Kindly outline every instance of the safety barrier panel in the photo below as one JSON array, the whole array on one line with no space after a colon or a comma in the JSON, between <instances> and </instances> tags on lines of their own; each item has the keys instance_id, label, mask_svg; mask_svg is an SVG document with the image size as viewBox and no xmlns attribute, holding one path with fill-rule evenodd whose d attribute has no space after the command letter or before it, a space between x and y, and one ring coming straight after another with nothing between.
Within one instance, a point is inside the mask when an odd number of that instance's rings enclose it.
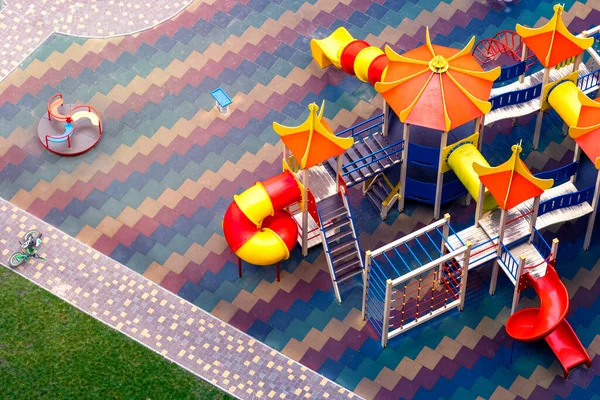
<instances>
[{"instance_id":1,"label":"safety barrier panel","mask_svg":"<svg viewBox=\"0 0 600 400\"><path fill-rule=\"evenodd\" d=\"M436 183L430 182L422 182L411 178L406 178L405 197L408 199L413 200L432 205L435 203ZM459 179L444 182L442 189L442 195L441 204L446 204L466 194L468 192Z\"/></svg>"},{"instance_id":2,"label":"safety barrier panel","mask_svg":"<svg viewBox=\"0 0 600 400\"><path fill-rule=\"evenodd\" d=\"M501 75L493 82L495 83L506 82L504 81L515 79L522 75L526 71L527 67L526 61L522 61L515 64L508 66L501 67Z\"/></svg>"},{"instance_id":3,"label":"safety barrier panel","mask_svg":"<svg viewBox=\"0 0 600 400\"><path fill-rule=\"evenodd\" d=\"M420 145L413 143L409 143L408 154L408 163L423 167L429 168L437 171L438 167L438 163L440 151L439 147L429 147Z\"/></svg>"},{"instance_id":4,"label":"safety barrier panel","mask_svg":"<svg viewBox=\"0 0 600 400\"><path fill-rule=\"evenodd\" d=\"M445 218L416 231L411 234L375 250L366 252L365 265L367 277L363 294L363 319L367 319L381 336L382 347L387 345L388 340L455 307L463 308L467 282L468 264L471 247L470 242L455 250L446 239L452 229L449 224L449 214ZM462 256L465 261L462 267L455 259Z\"/></svg>"},{"instance_id":5,"label":"safety barrier panel","mask_svg":"<svg viewBox=\"0 0 600 400\"><path fill-rule=\"evenodd\" d=\"M498 259L505 270L509 275L511 277L516 281L516 277L519 269L519 264L516 260L512 255L507 247L502 243L501 246L502 247L500 255Z\"/></svg>"},{"instance_id":6,"label":"safety barrier panel","mask_svg":"<svg viewBox=\"0 0 600 400\"><path fill-rule=\"evenodd\" d=\"M511 92L503 93L497 96L493 97L489 100L492 104L492 110L512 105L520 104L537 98L541 95L542 89L542 83L536 85L522 90Z\"/></svg>"},{"instance_id":7,"label":"safety barrier panel","mask_svg":"<svg viewBox=\"0 0 600 400\"><path fill-rule=\"evenodd\" d=\"M577 82L577 86L581 91L585 92L599 87L600 81L600 69L591 72L578 78Z\"/></svg>"},{"instance_id":8,"label":"safety barrier panel","mask_svg":"<svg viewBox=\"0 0 600 400\"><path fill-rule=\"evenodd\" d=\"M548 260L550 258L552 251L550 245L546 241L538 230L534 228L533 238L531 242L541 256L544 260Z\"/></svg>"},{"instance_id":9,"label":"safety barrier panel","mask_svg":"<svg viewBox=\"0 0 600 400\"><path fill-rule=\"evenodd\" d=\"M540 203L538 216L540 216L557 209L573 206L586 202L591 202L594 194L595 186L592 186L580 191L559 196Z\"/></svg>"},{"instance_id":10,"label":"safety barrier panel","mask_svg":"<svg viewBox=\"0 0 600 400\"><path fill-rule=\"evenodd\" d=\"M546 171L541 172L534 175L536 178L545 179L553 179L554 181L553 186L557 186L562 184L569 180L571 176L577 173L578 167L578 162L573 162L557 169Z\"/></svg>"}]
</instances>

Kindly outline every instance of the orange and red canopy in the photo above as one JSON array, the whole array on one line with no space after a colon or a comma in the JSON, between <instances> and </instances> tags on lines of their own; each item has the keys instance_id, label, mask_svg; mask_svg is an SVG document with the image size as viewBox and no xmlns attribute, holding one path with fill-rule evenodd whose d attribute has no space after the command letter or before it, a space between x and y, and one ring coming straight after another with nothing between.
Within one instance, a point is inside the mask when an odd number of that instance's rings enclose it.
<instances>
[{"instance_id":1,"label":"orange and red canopy","mask_svg":"<svg viewBox=\"0 0 600 400\"><path fill-rule=\"evenodd\" d=\"M572 137L594 164L597 169L600 169L600 103L590 99L583 92L578 91L578 99L581 104L581 109L576 127L569 128L569 135Z\"/></svg>"},{"instance_id":2,"label":"orange and red canopy","mask_svg":"<svg viewBox=\"0 0 600 400\"><path fill-rule=\"evenodd\" d=\"M540 195L546 190L552 187L553 183L553 179L541 179L534 177L519 156L522 149L520 145L514 145L512 148L512 154L509 160L497 167L488 167L475 163L473 165L474 170L479 176L480 181L489 191L496 201L500 208L507 210L514 207L523 202L532 198Z\"/></svg>"},{"instance_id":3,"label":"orange and red canopy","mask_svg":"<svg viewBox=\"0 0 600 400\"><path fill-rule=\"evenodd\" d=\"M309 111L309 115L305 122L296 127L290 127L281 125L275 122L273 124L273 128L280 136L284 143L290 150L303 169L312 167L332 157L339 155L352 146L354 142L354 138L344 138L336 137L322 117L324 108L324 101L320 113L316 114L320 107L313 103L308 106Z\"/></svg>"},{"instance_id":4,"label":"orange and red canopy","mask_svg":"<svg viewBox=\"0 0 600 400\"><path fill-rule=\"evenodd\" d=\"M550 21L540 28L528 28L518 24L516 26L516 31L522 39L525 44L536 56L544 67L551 68L563 61L580 54L586 49L593 45L594 38L579 38L572 34L565 25L562 18L564 7L558 4L554 6L554 14Z\"/></svg>"},{"instance_id":5,"label":"orange and red canopy","mask_svg":"<svg viewBox=\"0 0 600 400\"><path fill-rule=\"evenodd\" d=\"M448 131L489 112L492 106L488 101L494 80L500 75L500 67L486 72L471 54L474 38L461 50L431 44L428 28L426 34L426 44L400 55L387 46L385 50L390 61L382 81L375 85L375 89L382 94L385 99L399 117L402 122L444 131Z\"/></svg>"}]
</instances>

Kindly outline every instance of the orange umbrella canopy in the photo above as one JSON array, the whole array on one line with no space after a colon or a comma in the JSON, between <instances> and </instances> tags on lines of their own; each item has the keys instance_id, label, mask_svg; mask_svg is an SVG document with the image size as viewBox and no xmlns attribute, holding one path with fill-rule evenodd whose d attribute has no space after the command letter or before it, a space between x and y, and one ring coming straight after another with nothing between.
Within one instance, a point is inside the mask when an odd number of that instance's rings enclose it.
<instances>
[{"instance_id":1,"label":"orange umbrella canopy","mask_svg":"<svg viewBox=\"0 0 600 400\"><path fill-rule=\"evenodd\" d=\"M564 9L562 5L558 4L554 6L554 14L550 21L540 28L528 28L518 24L516 26L516 31L522 39L526 46L531 49L544 67L551 68L563 61L580 54L592 45L594 40L593 38L579 38L574 35L568 30L563 21L562 16Z\"/></svg>"},{"instance_id":2,"label":"orange umbrella canopy","mask_svg":"<svg viewBox=\"0 0 600 400\"><path fill-rule=\"evenodd\" d=\"M339 155L352 146L354 142L354 138L344 138L336 137L322 117L324 109L324 101L321 107L321 112L317 114L319 107L313 103L308 106L310 112L306 121L299 126L295 127L287 127L274 122L273 128L280 136L284 143L290 150L303 169L312 167L328 159Z\"/></svg>"},{"instance_id":3,"label":"orange umbrella canopy","mask_svg":"<svg viewBox=\"0 0 600 400\"><path fill-rule=\"evenodd\" d=\"M590 99L583 92L578 91L578 98L581 105L581 109L576 128L572 126L569 130L569 134L581 148L584 152L594 163L596 168L600 170L600 103Z\"/></svg>"},{"instance_id":4,"label":"orange umbrella canopy","mask_svg":"<svg viewBox=\"0 0 600 400\"><path fill-rule=\"evenodd\" d=\"M553 179L541 179L534 177L519 156L522 150L521 145L512 145L512 154L509 160L497 167L487 167L473 162L473 168L478 175L481 182L490 192L501 209L507 210L512 208L527 200L540 195L546 190L552 187L554 182Z\"/></svg>"},{"instance_id":5,"label":"orange umbrella canopy","mask_svg":"<svg viewBox=\"0 0 600 400\"><path fill-rule=\"evenodd\" d=\"M448 131L480 116L491 111L491 105L488 101L494 80L496 80L501 72L499 67L486 72L471 54L475 39L474 36L467 46L461 50L431 44L428 27L426 33L426 44L400 55L386 45L385 51L390 61L381 82L375 84L375 89L380 92L399 117L402 122L444 131Z\"/></svg>"}]
</instances>

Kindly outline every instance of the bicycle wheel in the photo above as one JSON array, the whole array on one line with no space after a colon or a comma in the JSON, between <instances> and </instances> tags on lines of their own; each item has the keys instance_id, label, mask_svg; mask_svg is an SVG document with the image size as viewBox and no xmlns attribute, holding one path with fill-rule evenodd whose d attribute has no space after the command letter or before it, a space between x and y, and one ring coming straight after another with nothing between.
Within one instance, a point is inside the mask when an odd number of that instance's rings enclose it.
<instances>
[{"instance_id":1,"label":"bicycle wheel","mask_svg":"<svg viewBox=\"0 0 600 400\"><path fill-rule=\"evenodd\" d=\"M37 230L29 230L24 236L24 241L30 240L29 239L29 237L34 237L32 238L36 239L41 236Z\"/></svg>"},{"instance_id":2,"label":"bicycle wheel","mask_svg":"<svg viewBox=\"0 0 600 400\"><path fill-rule=\"evenodd\" d=\"M9 265L14 268L20 266L28 257L27 255L21 252L17 252L17 253L12 254L9 260Z\"/></svg>"}]
</instances>

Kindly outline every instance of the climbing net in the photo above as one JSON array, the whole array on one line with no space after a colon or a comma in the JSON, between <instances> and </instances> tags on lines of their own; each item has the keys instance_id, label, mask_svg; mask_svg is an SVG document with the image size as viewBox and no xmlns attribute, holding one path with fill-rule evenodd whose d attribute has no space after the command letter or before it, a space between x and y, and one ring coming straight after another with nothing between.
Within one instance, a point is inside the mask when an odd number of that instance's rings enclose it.
<instances>
[{"instance_id":1,"label":"climbing net","mask_svg":"<svg viewBox=\"0 0 600 400\"><path fill-rule=\"evenodd\" d=\"M464 303L470 245L463 245L455 250L451 245L448 237L450 233L455 234L449 224L449 216L442 220L438 221L376 250L366 252L367 283L364 288L363 303L363 315L381 336L384 348L389 339L452 308L461 307ZM457 258L467 260L462 268Z\"/></svg>"}]
</instances>

